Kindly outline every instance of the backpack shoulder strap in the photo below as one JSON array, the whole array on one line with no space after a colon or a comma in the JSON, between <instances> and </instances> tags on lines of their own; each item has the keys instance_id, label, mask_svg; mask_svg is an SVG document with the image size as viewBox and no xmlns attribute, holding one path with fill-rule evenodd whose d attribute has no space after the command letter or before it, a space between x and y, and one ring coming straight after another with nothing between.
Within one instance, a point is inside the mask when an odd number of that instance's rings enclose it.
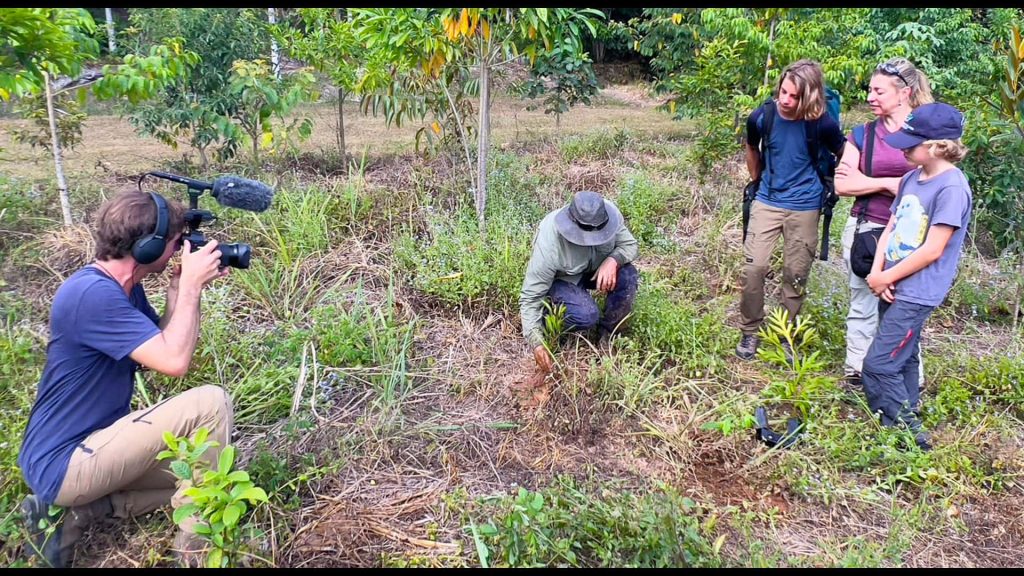
<instances>
[{"instance_id":1,"label":"backpack shoulder strap","mask_svg":"<svg viewBox=\"0 0 1024 576\"><path fill-rule=\"evenodd\" d=\"M858 125L853 127L852 133L854 144L858 150L863 151L864 145L865 125Z\"/></svg>"},{"instance_id":2,"label":"backpack shoulder strap","mask_svg":"<svg viewBox=\"0 0 1024 576\"><path fill-rule=\"evenodd\" d=\"M863 125L861 132L862 141L859 147L862 151L863 167L863 172L866 176L871 177L873 172L873 151L877 122L877 118ZM857 214L857 218L858 224L866 220L867 214L867 206L870 195L861 195L854 204L859 206ZM854 135L856 139L856 131L855 130Z\"/></svg>"},{"instance_id":3,"label":"backpack shoulder strap","mask_svg":"<svg viewBox=\"0 0 1024 576\"><path fill-rule=\"evenodd\" d=\"M877 120L873 120L865 125L864 156L864 175L871 177L873 174L873 151L877 124Z\"/></svg>"},{"instance_id":4,"label":"backpack shoulder strap","mask_svg":"<svg viewBox=\"0 0 1024 576\"><path fill-rule=\"evenodd\" d=\"M774 124L776 113L776 108L773 100L768 98L760 107L762 113L761 118L761 145L762 155L767 149L767 145L770 133Z\"/></svg>"},{"instance_id":5,"label":"backpack shoulder strap","mask_svg":"<svg viewBox=\"0 0 1024 576\"><path fill-rule=\"evenodd\" d=\"M768 159L770 147L769 144L769 139L777 112L775 103L773 99L769 98L760 107L762 112L761 121L762 121L760 147L761 156L762 172L767 170L769 174L769 186L771 182L772 164Z\"/></svg>"}]
</instances>

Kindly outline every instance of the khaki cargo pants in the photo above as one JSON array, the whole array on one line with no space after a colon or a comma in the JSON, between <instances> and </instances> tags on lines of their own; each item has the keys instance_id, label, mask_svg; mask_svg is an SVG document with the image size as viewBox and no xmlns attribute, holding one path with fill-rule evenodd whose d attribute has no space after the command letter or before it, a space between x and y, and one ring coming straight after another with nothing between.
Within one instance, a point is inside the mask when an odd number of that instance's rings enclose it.
<instances>
[{"instance_id":1,"label":"khaki cargo pants","mask_svg":"<svg viewBox=\"0 0 1024 576\"><path fill-rule=\"evenodd\" d=\"M85 438L73 451L66 474L55 502L59 506L79 509L108 494L114 517L123 518L145 514L172 502L177 506L183 504L182 495L187 486L180 486L169 468L170 460L156 460L157 454L167 448L163 440L163 433L168 430L176 436L191 436L201 426L210 430L209 439L219 443L204 453L203 459L215 466L220 452L229 441L233 423L233 409L229 395L219 386L207 385L192 389L147 408L130 413L108 427L94 432Z\"/></svg>"},{"instance_id":2,"label":"khaki cargo pants","mask_svg":"<svg viewBox=\"0 0 1024 576\"><path fill-rule=\"evenodd\" d=\"M795 211L776 208L755 199L751 207L751 213L744 250L744 266L740 274L741 295L740 310L742 334L756 334L764 318L764 285L772 254L779 235L783 236L783 279L781 303L787 310L791 319L795 319L803 303L806 293L806 284L814 257L817 243L819 210Z\"/></svg>"}]
</instances>

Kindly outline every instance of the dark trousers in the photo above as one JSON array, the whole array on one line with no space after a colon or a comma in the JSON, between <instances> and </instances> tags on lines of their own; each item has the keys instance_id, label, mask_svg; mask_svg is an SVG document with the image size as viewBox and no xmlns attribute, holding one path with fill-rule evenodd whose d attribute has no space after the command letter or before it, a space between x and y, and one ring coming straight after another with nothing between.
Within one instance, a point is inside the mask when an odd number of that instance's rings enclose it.
<instances>
[{"instance_id":1,"label":"dark trousers","mask_svg":"<svg viewBox=\"0 0 1024 576\"><path fill-rule=\"evenodd\" d=\"M616 287L607 295L603 317L589 290L596 288L596 281L591 279L593 272L585 273L577 285L555 279L548 293L553 305L562 304L566 307L565 318L565 327L570 330L587 330L599 324L604 331L611 332L617 329L620 323L632 310L637 291L638 281L638 271L631 263L618 268Z\"/></svg>"},{"instance_id":2,"label":"dark trousers","mask_svg":"<svg viewBox=\"0 0 1024 576\"><path fill-rule=\"evenodd\" d=\"M891 304L879 299L879 326L864 359L862 371L862 382L871 412L881 412L882 425L891 426L901 421L916 432L922 427L917 415L920 401L918 346L924 323L935 307L898 300Z\"/></svg>"}]
</instances>

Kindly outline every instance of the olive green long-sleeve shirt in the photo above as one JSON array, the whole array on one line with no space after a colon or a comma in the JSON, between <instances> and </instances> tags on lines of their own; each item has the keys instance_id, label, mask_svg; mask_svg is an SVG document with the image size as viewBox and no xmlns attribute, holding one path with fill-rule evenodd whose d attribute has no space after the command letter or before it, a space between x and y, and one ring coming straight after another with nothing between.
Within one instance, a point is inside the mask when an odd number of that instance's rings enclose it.
<instances>
[{"instance_id":1,"label":"olive green long-sleeve shirt","mask_svg":"<svg viewBox=\"0 0 1024 576\"><path fill-rule=\"evenodd\" d=\"M632 262L638 256L638 243L626 226L624 222L612 240L602 245L589 247L572 244L559 234L555 222L555 216L560 209L556 209L545 216L539 225L533 244L533 249L523 283L519 300L523 334L532 349L543 342L543 301L555 280L561 280L576 285L584 275L592 276L608 256L614 258L620 267Z\"/></svg>"}]
</instances>

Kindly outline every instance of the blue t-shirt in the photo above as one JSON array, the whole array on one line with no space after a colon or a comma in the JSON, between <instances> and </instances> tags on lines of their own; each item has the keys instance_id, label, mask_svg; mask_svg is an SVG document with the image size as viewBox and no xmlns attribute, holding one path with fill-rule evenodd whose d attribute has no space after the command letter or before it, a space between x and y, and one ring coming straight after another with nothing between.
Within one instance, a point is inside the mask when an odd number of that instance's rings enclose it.
<instances>
[{"instance_id":1,"label":"blue t-shirt","mask_svg":"<svg viewBox=\"0 0 1024 576\"><path fill-rule=\"evenodd\" d=\"M776 109L767 144L764 164L756 199L775 208L797 211L819 210L822 205L823 184L813 164L808 150L806 130L810 121L800 120L788 120L779 115ZM845 142L842 132L833 119L826 114L819 119L818 146L838 154ZM764 130L764 109L760 107L747 118L747 142L755 149L759 147Z\"/></svg>"},{"instance_id":2,"label":"blue t-shirt","mask_svg":"<svg viewBox=\"0 0 1024 576\"><path fill-rule=\"evenodd\" d=\"M74 448L92 432L107 427L130 412L130 403L134 386L133 376L138 364L128 356L139 346L159 333L159 317L148 302L141 284L134 285L129 297L115 280L97 268L89 266L76 272L63 283L54 296L50 321L50 339L47 349L47 358L18 458L18 463L30 488L44 502L53 503L59 492Z\"/></svg>"},{"instance_id":3,"label":"blue t-shirt","mask_svg":"<svg viewBox=\"0 0 1024 576\"><path fill-rule=\"evenodd\" d=\"M927 306L938 306L945 298L956 274L962 245L967 232L972 210L972 191L962 170L954 167L926 180L921 180L921 168L915 169L902 178L898 193L891 206L891 211L896 217L893 230L890 234L885 254L887 270L907 257L924 243L931 226L941 224L955 228L939 259L896 284L895 298Z\"/></svg>"}]
</instances>

